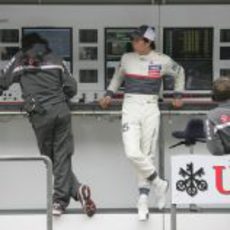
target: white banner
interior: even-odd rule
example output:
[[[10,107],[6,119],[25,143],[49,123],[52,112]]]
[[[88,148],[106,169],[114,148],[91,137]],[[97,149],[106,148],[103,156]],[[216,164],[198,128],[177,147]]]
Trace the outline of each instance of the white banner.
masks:
[[[178,156],[172,156],[171,161],[171,170],[172,202],[174,204],[230,204],[230,156],[223,156],[201,155],[182,155]]]

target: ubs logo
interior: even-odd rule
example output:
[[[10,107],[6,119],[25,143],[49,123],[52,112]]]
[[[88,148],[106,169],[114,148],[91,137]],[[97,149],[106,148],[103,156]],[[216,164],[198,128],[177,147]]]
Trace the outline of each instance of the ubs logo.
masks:
[[[182,178],[182,179],[177,181],[176,185],[176,189],[181,192],[186,192],[189,196],[193,197],[197,195],[199,191],[202,192],[208,190],[208,182],[201,178],[205,175],[204,169],[202,168],[201,168],[197,170],[194,169],[194,164],[192,163],[188,163],[190,164],[187,164],[185,169],[181,168],[180,167],[179,174]]]
[[[181,192],[186,192],[189,196],[193,197],[197,195],[200,192],[204,192],[208,190],[209,189],[208,182],[203,178],[205,174],[204,168],[202,167],[196,170],[195,171],[194,163],[188,163],[185,168],[180,168],[179,170],[179,174],[182,178],[177,181],[176,184],[176,189]],[[224,178],[224,176],[227,172],[225,171],[230,170],[230,167],[225,166],[221,165],[214,165],[209,169],[212,171],[211,175],[214,175],[208,180],[214,181],[215,187],[214,185],[213,192],[216,191],[221,195],[230,196],[230,189],[225,188],[227,184],[229,188],[229,179],[226,175]],[[208,170],[207,167],[206,170]]]

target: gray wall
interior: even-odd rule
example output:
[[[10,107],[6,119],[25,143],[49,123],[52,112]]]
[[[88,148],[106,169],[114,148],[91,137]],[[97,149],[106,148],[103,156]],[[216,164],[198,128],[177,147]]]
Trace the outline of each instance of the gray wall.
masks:
[[[117,118],[111,117],[98,118],[94,117],[83,117],[73,116],[73,128],[75,144],[75,153],[73,157],[73,169],[82,182],[90,184],[98,204],[99,208],[125,208],[136,207],[136,198],[137,194],[136,183],[136,179],[133,168],[125,156],[122,143],[120,129],[120,122]],[[30,208],[41,208],[45,206],[44,198],[45,194],[45,182],[44,168],[40,165],[36,166],[35,163],[27,164],[29,163],[15,163],[4,165],[1,162],[0,173],[0,180],[4,185],[1,191],[0,201],[1,207],[13,209]],[[39,153],[36,144],[35,138],[29,123],[26,118],[19,116],[7,121],[0,117],[0,137],[1,155],[38,155]],[[165,172],[166,178],[170,179],[170,156],[174,154],[188,154],[188,149],[184,147],[179,147],[173,150],[169,150],[168,147],[176,142],[171,136],[172,131],[178,129],[183,129],[187,121],[191,116],[183,116],[165,115],[163,120],[165,140]],[[208,154],[205,145],[199,145],[196,149],[196,153]],[[151,205],[154,205],[154,197],[151,197]],[[78,207],[73,202],[70,207],[73,208]],[[14,196],[15,192],[19,195]]]

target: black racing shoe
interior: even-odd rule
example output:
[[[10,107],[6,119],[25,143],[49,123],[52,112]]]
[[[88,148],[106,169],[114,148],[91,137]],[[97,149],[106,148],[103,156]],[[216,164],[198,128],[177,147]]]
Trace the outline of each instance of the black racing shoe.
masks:
[[[60,203],[56,202],[53,203],[53,208],[52,212],[53,216],[58,216],[58,217],[62,215],[63,214],[65,210]]]
[[[80,202],[82,206],[83,210],[86,214],[88,217],[92,217],[96,212],[96,206],[94,202],[91,198],[91,192],[89,186],[85,185],[81,185],[78,190],[78,199]]]

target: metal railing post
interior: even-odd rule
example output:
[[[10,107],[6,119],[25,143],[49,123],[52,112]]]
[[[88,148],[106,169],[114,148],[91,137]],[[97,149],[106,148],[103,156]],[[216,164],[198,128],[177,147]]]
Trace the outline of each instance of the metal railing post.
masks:
[[[165,176],[165,166],[164,168],[165,162],[165,149],[164,134],[164,130],[163,117],[161,114],[160,119],[159,136],[158,140],[159,152],[159,173],[160,177],[164,178]]]
[[[47,198],[47,203],[46,207],[47,213],[46,212],[47,218],[47,230],[52,230],[53,226],[52,215],[52,176],[52,163],[50,159],[48,157],[44,156],[32,156],[34,157],[26,156],[0,156],[0,161],[4,162],[17,161],[42,161],[45,163],[46,167],[46,182],[47,190],[46,188]]]
[[[177,230],[177,208],[176,204],[171,204],[171,230]]]
[[[47,169],[47,228],[48,230],[52,230],[53,229],[53,225],[52,206],[52,192],[53,188],[52,175],[52,163],[50,159],[48,157],[44,156],[42,157],[46,165]]]

